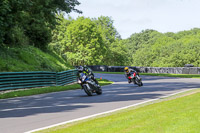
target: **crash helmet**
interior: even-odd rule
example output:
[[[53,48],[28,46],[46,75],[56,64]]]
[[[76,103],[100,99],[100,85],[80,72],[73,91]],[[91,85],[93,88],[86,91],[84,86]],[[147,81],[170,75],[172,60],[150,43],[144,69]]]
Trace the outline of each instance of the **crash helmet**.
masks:
[[[84,64],[83,69],[84,71],[89,72],[89,68],[85,65]]]
[[[128,72],[130,70],[128,69],[130,68],[126,67],[125,66],[124,71]]]
[[[81,72],[85,69],[81,66],[79,66],[78,69],[79,72]]]

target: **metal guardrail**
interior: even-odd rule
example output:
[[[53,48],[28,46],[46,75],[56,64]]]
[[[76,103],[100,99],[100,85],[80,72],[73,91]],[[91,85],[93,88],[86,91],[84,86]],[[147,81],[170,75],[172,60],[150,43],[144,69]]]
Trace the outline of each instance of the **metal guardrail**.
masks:
[[[78,71],[74,69],[74,70],[65,71],[61,72],[58,72],[56,78],[56,86],[61,86],[72,83],[77,81],[77,73]]]
[[[29,72],[4,72],[0,73],[0,91],[5,90],[15,89],[28,88],[42,87],[49,86],[61,86],[75,82],[77,80],[76,73],[77,75],[77,70],[73,69],[75,70],[71,70],[60,72],[49,72],[45,71]]]
[[[136,70],[143,73],[163,73],[180,74],[200,74],[200,67],[140,67],[128,66],[128,67]],[[97,65],[95,66],[89,66],[93,71],[97,71],[114,72],[124,72],[124,67],[127,67],[125,66],[111,66],[101,65]]]

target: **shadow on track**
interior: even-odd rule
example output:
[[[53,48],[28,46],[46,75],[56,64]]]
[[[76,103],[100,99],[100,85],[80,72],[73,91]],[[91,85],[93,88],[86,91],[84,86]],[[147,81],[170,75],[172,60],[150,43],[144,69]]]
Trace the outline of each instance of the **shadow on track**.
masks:
[[[177,78],[153,77],[153,79],[150,77],[143,77],[144,85],[145,86],[139,87],[133,84],[128,84],[126,80],[123,75],[117,75],[115,80],[115,84],[103,87],[103,95],[87,96],[83,90],[79,90],[67,91],[52,93],[39,95],[20,98],[16,98],[10,99],[0,100],[0,118],[18,117],[22,117],[44,113],[52,113],[63,112],[74,111],[81,108],[88,108],[93,106],[99,103],[118,102],[129,101],[149,99],[153,99],[158,98],[167,94],[177,91],[185,90],[193,88],[200,88],[200,83],[187,83]],[[109,75],[111,80],[113,77]]]

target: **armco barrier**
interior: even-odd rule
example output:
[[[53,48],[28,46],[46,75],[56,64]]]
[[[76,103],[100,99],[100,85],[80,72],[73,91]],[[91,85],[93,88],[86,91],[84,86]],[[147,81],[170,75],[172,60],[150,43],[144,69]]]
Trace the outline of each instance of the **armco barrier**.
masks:
[[[143,73],[163,73],[180,74],[200,74],[200,67],[141,67],[127,66],[130,68],[135,69],[135,70],[140,72]],[[88,66],[94,71],[106,71],[107,69],[107,72],[123,72],[125,66]],[[101,68],[106,68],[104,69],[99,69]]]
[[[70,70],[68,71],[58,72],[56,78],[56,86],[61,86],[72,83],[77,81],[77,70]]]
[[[89,67],[94,71],[106,71],[107,73],[108,69],[108,66],[104,65],[96,65],[94,66],[87,66]]]
[[[30,88],[38,87],[51,86],[60,86],[72,83],[76,81],[77,77],[76,78],[77,70],[68,70],[70,71],[58,72],[48,72],[44,71],[32,72],[4,72],[0,73],[0,91],[5,90],[13,89]]]

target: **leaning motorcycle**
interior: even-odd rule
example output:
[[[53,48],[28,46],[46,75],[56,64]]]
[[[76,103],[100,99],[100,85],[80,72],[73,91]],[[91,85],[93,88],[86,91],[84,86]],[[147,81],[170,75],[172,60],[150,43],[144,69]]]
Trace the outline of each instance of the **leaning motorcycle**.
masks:
[[[130,72],[130,77],[129,75],[128,79],[135,84],[137,84],[139,86],[143,86],[142,79],[139,75],[139,73],[135,71],[136,72]]]
[[[98,84],[90,77],[92,76],[87,75],[84,73],[80,73],[79,76],[78,83],[82,86],[82,90],[83,88],[85,92],[88,96],[92,96],[94,92],[95,93],[98,95],[101,95],[102,93],[101,85],[100,87]]]

